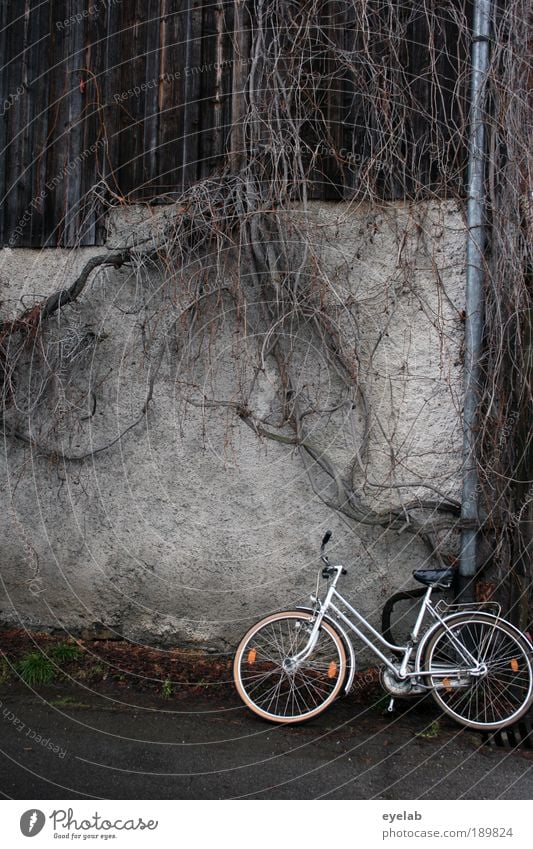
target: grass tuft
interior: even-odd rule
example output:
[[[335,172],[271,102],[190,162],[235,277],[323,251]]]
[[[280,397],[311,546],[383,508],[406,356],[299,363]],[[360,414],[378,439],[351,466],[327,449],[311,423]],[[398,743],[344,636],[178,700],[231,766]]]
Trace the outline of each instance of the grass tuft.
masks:
[[[168,678],[163,681],[161,690],[161,694],[163,698],[169,698],[173,693],[173,687],[171,682]]]
[[[16,667],[23,681],[30,685],[40,685],[50,683],[53,679],[55,675],[55,669],[50,659],[45,655],[38,651],[34,651],[25,656],[17,663]]]
[[[74,661],[80,659],[83,653],[79,646],[77,644],[69,642],[59,643],[51,647],[48,653],[50,658],[58,662],[65,662]]]

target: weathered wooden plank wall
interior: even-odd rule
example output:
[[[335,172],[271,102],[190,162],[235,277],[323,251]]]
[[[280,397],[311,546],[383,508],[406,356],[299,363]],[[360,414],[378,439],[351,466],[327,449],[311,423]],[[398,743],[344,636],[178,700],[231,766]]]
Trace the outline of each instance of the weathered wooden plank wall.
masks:
[[[117,196],[127,201],[171,199],[188,184],[217,170],[226,154],[243,143],[235,123],[243,108],[243,66],[239,61],[250,47],[248,6],[254,12],[251,0],[0,0],[0,92],[0,244],[15,246],[93,245],[105,238],[97,187],[104,178]],[[333,146],[355,153],[359,163],[375,155],[381,140],[372,136],[372,112],[358,92],[358,76],[347,71],[326,86],[322,96]],[[430,153],[430,128],[414,115],[402,144],[406,152],[405,173],[380,177],[382,196],[399,197],[413,188],[412,172],[432,185],[439,182]],[[339,198],[356,187],[357,172],[324,150],[311,189],[312,198]],[[410,17],[408,37],[413,41],[405,56],[405,69],[420,97],[432,98],[431,85],[426,70],[427,22],[424,15]],[[356,53],[359,38],[353,2],[336,3],[324,2],[325,27],[333,40],[345,51]],[[440,70],[447,92],[439,106],[443,127],[454,115],[453,89],[458,70],[443,51]],[[453,20],[443,17],[442,38],[457,39]],[[387,60],[387,45],[376,38],[375,50]],[[409,164],[407,151],[418,150],[422,160]],[[420,153],[420,139],[425,140],[425,153]]]

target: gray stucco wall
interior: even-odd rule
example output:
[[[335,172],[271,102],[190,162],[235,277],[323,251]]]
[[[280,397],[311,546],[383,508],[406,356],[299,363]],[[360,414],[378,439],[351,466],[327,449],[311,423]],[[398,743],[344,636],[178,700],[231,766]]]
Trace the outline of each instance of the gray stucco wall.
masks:
[[[344,589],[375,622],[385,597],[411,583],[410,571],[425,564],[427,549],[411,535],[348,524],[317,498],[298,454],[288,446],[261,440],[227,408],[203,409],[180,402],[180,365],[170,350],[164,355],[148,417],[110,449],[82,462],[70,463],[7,437],[2,453],[2,621],[36,627],[92,628],[95,622],[128,638],[155,644],[187,643],[214,649],[230,649],[250,622],[269,611],[305,601],[314,587],[320,538],[327,527],[334,530],[332,553],[349,567]],[[411,497],[414,489],[390,489],[400,483],[425,481],[451,495],[459,492],[462,323],[465,231],[460,214],[452,203],[411,207],[399,205],[378,211],[347,204],[312,205],[308,220],[314,231],[314,248],[328,274],[331,297],[353,296],[357,300],[361,372],[373,411],[367,456],[361,459],[360,492],[368,504],[382,507]],[[73,418],[67,403],[54,433],[47,431],[44,413],[19,412],[18,427],[31,430],[37,442],[51,450],[62,447],[76,454],[106,443],[137,417],[145,396],[147,376],[142,317],[147,295],[128,271],[110,269],[97,274],[71,313],[78,329],[98,338],[77,361],[77,380],[94,389],[96,408]],[[72,280],[94,250],[1,250],[0,273],[4,314],[13,314]],[[213,341],[214,377],[203,371],[204,384],[231,398],[234,365],[242,362],[230,326]],[[359,438],[357,418],[348,420],[340,412],[319,435],[342,469],[351,461]],[[267,368],[253,397],[257,412],[268,410],[276,391]],[[303,367],[316,374],[319,353]],[[112,237],[119,245],[124,221]]]

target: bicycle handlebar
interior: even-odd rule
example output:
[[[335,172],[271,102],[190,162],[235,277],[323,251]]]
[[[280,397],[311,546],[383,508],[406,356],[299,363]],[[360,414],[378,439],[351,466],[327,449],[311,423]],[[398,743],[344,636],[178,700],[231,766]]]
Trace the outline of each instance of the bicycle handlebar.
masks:
[[[347,570],[343,567],[332,566],[329,561],[329,558],[324,554],[325,548],[332,536],[332,530],[327,530],[323,538],[320,551],[321,553],[321,559],[326,567],[322,572],[322,577],[327,578],[337,570],[341,567],[341,574],[347,574]]]

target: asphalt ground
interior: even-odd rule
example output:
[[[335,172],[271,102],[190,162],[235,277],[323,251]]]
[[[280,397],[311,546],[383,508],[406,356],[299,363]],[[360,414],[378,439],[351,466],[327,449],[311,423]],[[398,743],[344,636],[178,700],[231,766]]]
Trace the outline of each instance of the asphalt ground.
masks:
[[[113,685],[100,692],[64,682],[35,691],[18,682],[0,687],[0,745],[2,761],[0,793],[11,799],[321,799],[531,799],[533,788],[533,751],[523,746],[487,744],[478,733],[464,729],[441,715],[431,700],[404,702],[393,716],[384,714],[385,703],[374,696],[365,703],[351,695],[339,700],[321,716],[302,726],[269,725],[245,710],[230,686],[212,686],[178,699],[120,689]]]

